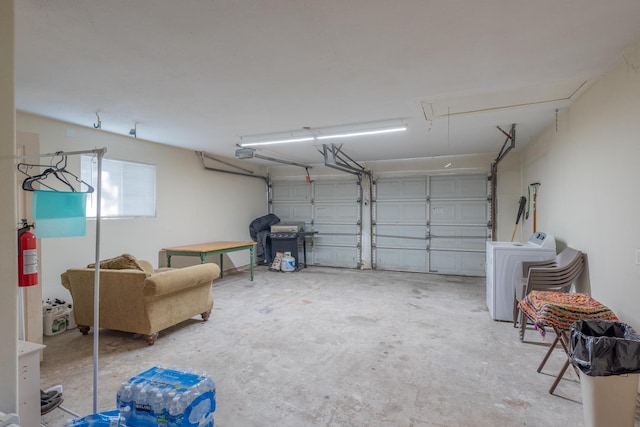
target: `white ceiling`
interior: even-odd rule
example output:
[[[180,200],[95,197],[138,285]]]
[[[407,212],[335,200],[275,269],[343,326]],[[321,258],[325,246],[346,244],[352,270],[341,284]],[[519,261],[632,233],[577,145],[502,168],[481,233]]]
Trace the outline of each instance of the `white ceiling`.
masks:
[[[508,130],[511,123],[517,123],[516,147],[523,146],[554,120],[556,109],[563,110],[640,39],[640,0],[548,0],[526,1],[502,0],[209,0],[16,0],[16,106],[20,110],[91,127],[99,111],[103,130],[126,135],[137,121],[138,138],[231,157],[242,137],[402,118],[409,128],[405,133],[346,139],[342,150],[355,160],[365,161],[498,152],[506,139],[495,126]],[[323,162],[313,142],[259,149],[264,155],[311,164]]]

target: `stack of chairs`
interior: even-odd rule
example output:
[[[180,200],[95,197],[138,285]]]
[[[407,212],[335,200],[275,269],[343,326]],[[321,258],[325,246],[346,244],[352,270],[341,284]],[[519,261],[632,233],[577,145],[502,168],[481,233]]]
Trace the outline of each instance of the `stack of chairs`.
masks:
[[[518,281],[515,285],[513,316],[513,321],[514,327],[520,326],[519,336],[521,341],[524,340],[524,336],[526,329],[527,319],[524,313],[518,309],[518,303],[533,290],[543,291],[570,292],[572,285],[584,270],[585,265],[584,254],[578,250],[568,247],[562,251],[553,259],[545,261],[541,261],[523,262],[523,278]]]

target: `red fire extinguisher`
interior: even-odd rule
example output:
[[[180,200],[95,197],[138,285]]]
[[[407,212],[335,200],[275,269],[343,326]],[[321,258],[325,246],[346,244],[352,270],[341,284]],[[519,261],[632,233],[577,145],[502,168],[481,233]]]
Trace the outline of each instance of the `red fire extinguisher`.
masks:
[[[35,234],[28,230],[34,228],[34,224],[28,224],[25,218],[22,221],[22,227],[18,229],[18,286],[23,287],[32,286],[38,284],[37,259],[37,242]]]

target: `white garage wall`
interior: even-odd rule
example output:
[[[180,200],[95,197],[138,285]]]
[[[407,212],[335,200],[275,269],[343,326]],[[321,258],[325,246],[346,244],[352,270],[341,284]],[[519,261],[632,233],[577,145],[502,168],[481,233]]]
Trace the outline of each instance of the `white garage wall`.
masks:
[[[101,258],[113,257],[123,253],[130,253],[138,258],[148,260],[156,267],[166,262],[159,250],[163,247],[220,240],[251,240],[247,229],[251,220],[267,213],[265,181],[257,179],[203,170],[199,159],[193,151],[173,147],[61,122],[20,112],[17,117],[17,130],[39,134],[40,152],[71,151],[107,147],[106,158],[156,164],[157,184],[157,217],[149,219],[115,219],[102,221]],[[41,282],[43,286],[43,297],[69,298],[67,291],[60,284],[60,274],[68,268],[83,266],[93,261],[95,252],[95,220],[88,220],[86,237],[41,239]],[[230,262],[225,259],[225,268],[246,266],[249,262],[248,251],[229,254]],[[200,262],[195,258],[176,258],[176,266]],[[69,158],[70,170],[79,171],[79,157]]]
[[[640,45],[628,51],[624,58],[609,72],[595,83],[569,110],[560,112],[557,132],[554,124],[548,128],[540,138],[525,149],[523,155],[523,183],[541,182],[538,195],[538,229],[552,232],[562,247],[571,246],[588,254],[590,287],[592,295],[608,306],[624,321],[640,330],[640,266],[636,264],[636,250],[640,248],[640,200],[637,187],[640,179]]]

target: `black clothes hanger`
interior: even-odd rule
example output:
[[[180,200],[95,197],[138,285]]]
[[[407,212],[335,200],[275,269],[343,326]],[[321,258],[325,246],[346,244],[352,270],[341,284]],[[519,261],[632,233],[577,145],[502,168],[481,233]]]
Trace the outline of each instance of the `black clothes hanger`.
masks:
[[[70,171],[66,170],[67,162],[67,156],[62,153],[57,153],[62,157],[55,165],[49,164],[49,165],[21,163],[17,164],[17,170],[28,177],[22,182],[22,188],[27,191],[35,191],[33,184],[38,182],[39,185],[54,191],[61,191],[56,188],[44,182],[49,176],[53,175],[57,180],[61,182],[73,192],[78,192],[71,182],[75,181],[76,183],[83,184],[87,187],[86,193],[92,193],[95,189],[89,184],[82,180]],[[35,175],[30,175],[29,170],[33,168],[45,168],[42,173]]]

